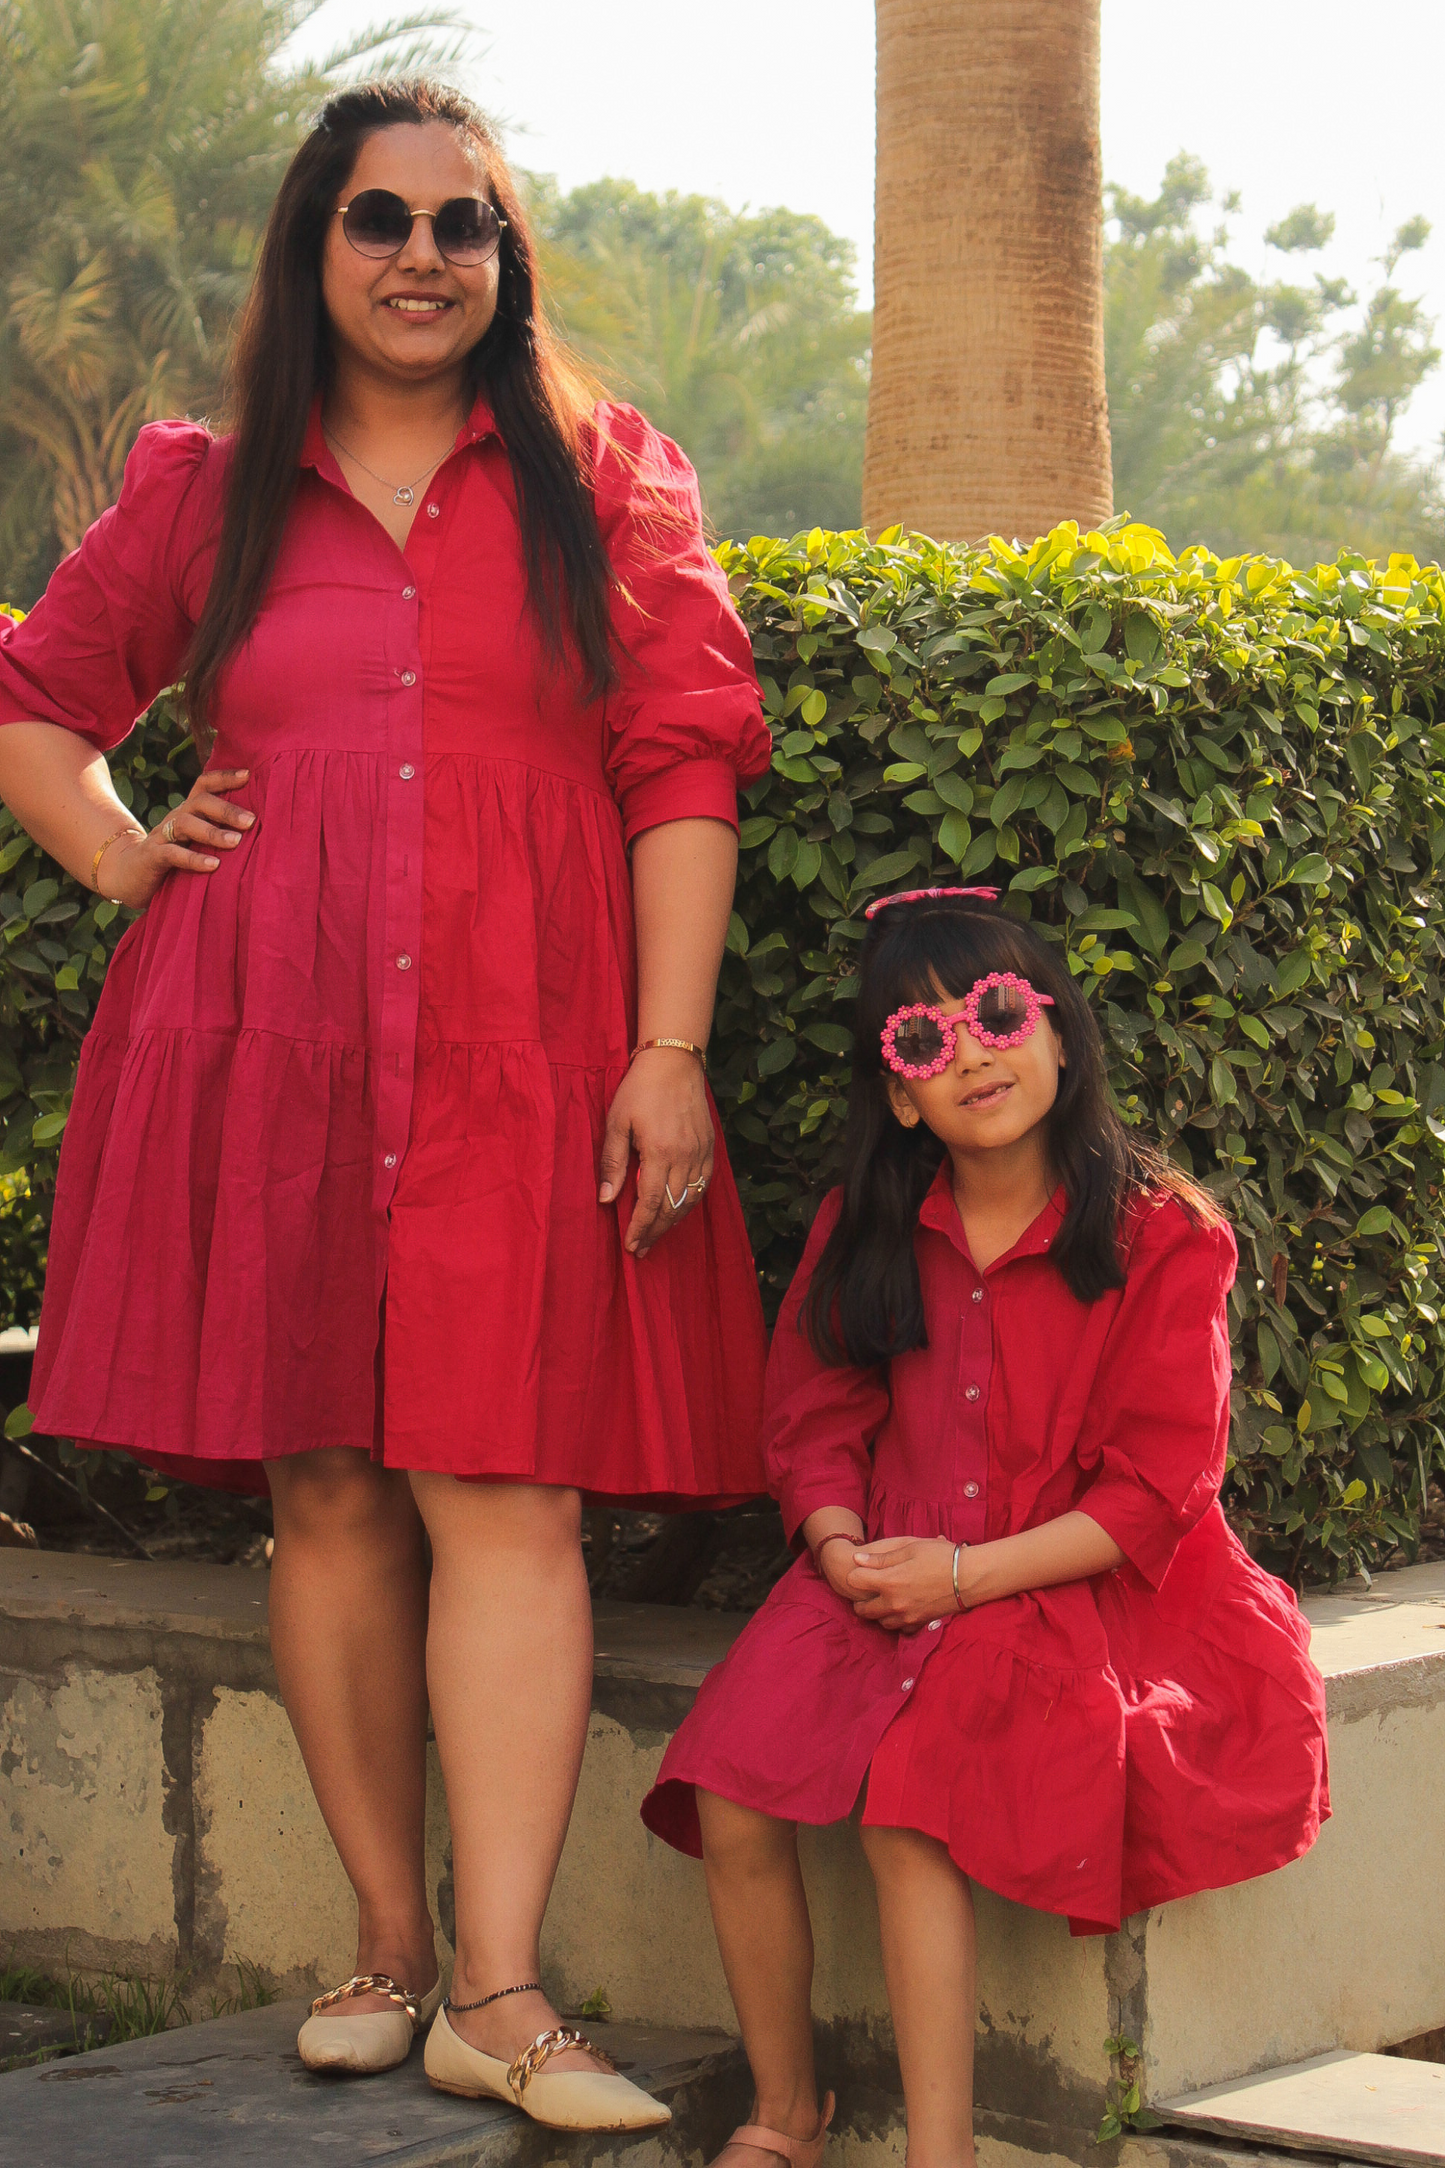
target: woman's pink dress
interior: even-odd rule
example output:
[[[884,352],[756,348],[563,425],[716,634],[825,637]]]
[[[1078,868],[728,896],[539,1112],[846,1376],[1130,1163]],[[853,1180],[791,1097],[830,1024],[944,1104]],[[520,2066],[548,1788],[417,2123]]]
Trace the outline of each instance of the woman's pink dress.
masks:
[[[1148,1200],[1130,1216],[1127,1285],[1087,1306],[1074,1298],[1047,1254],[1064,1209],[1061,1191],[1008,1253],[979,1273],[968,1250],[945,1159],[915,1235],[929,1343],[876,1370],[825,1366],[798,1328],[801,1302],[841,1197],[825,1200],[775,1334],[768,1372],[763,1446],[790,1537],[821,1506],[855,1510],[871,1537],[907,1535],[980,1543],[1036,1526],[1078,1507],[1111,1535],[1127,1562],[1094,1578],[989,1603],[899,1636],[859,1617],[801,1557],[704,1684],[641,1810],[649,1827],[683,1851],[700,1852],[694,1785],[784,1819],[820,1824],[847,1817],[867,1777],[866,1823],[913,1828],[944,1842],[962,1871],[1008,1898],[1070,1917],[1078,1932],[1111,1930],[1139,1908],[1268,1872],[1308,1849],[1328,1811],[1323,1683],[1308,1657],[1308,1629],[1289,1590],[1248,1559],[1218,1507],[1229,1425],[1230,1350],[1226,1305],[1236,1254],[1228,1229],[1195,1224],[1175,1200]]]
[[[621,686],[593,705],[544,657],[528,602],[510,464],[487,405],[480,401],[418,507],[404,553],[348,490],[312,414],[281,554],[258,620],[219,689],[212,767],[246,766],[257,827],[212,876],[173,874],[119,946],[84,1050],[61,1162],[32,1400],[38,1429],[124,1450],[193,1480],[263,1491],[262,1459],[330,1445],[362,1448],[393,1466],[572,1485],[609,1498],[724,1501],[762,1488],[756,1433],[765,1343],[753,1263],[724,1153],[704,1204],[641,1262],[621,1249],[632,1196],[605,1210],[596,1202],[604,1118],[635,1043],[636,965],[627,844],[648,826],[695,815],[736,822],[736,786],[770,758],[746,634],[703,542],[694,475],[681,454],[628,407],[602,406],[595,419],[597,512],[616,575]],[[25,623],[0,631],[0,720],[47,719],[112,748],[180,668],[210,580],[230,445],[187,423],[142,432],[118,504],[100,518]]]

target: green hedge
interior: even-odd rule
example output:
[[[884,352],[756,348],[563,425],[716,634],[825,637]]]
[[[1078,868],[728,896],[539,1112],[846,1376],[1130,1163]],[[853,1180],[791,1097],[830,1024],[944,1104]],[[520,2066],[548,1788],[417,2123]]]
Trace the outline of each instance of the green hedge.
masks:
[[[1013,908],[1059,939],[1099,1010],[1125,1119],[1147,1123],[1223,1200],[1239,1233],[1234,1454],[1225,1500],[1256,1553],[1294,1578],[1367,1564],[1414,1539],[1426,1486],[1445,1465],[1437,1279],[1445,1116],[1437,862],[1445,853],[1445,727],[1435,728],[1436,688],[1445,667],[1445,579],[1405,558],[1380,568],[1351,557],[1304,574],[1272,560],[1170,555],[1156,532],[1120,521],[1098,535],[1064,526],[1023,555],[997,540],[980,550],[945,549],[916,538],[821,534],[720,552],[748,622],[776,740],[772,772],[747,793],[741,874],[718,1012],[713,1075],[771,1308],[788,1280],[817,1197],[831,1179],[848,1084],[849,1006],[863,904],[880,889],[966,875],[999,880]],[[0,819],[0,1112],[8,1112],[0,1174],[27,1168],[33,1197],[2,1222],[4,1283],[25,1315],[74,1058],[118,926]],[[149,822],[180,801],[189,773],[174,713],[162,702],[116,758],[118,787]]]

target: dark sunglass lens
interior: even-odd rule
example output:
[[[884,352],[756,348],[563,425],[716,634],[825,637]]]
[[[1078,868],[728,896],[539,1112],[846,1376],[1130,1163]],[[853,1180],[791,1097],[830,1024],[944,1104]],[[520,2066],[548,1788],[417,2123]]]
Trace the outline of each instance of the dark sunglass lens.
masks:
[[[896,1057],[910,1066],[927,1069],[941,1061],[944,1052],[943,1033],[935,1019],[924,1017],[910,1017],[902,1023],[895,1034],[894,1049]]]
[[[440,252],[450,260],[462,263],[478,263],[486,260],[496,251],[500,238],[501,227],[497,214],[491,204],[480,198],[453,198],[443,204],[437,213],[433,228],[436,244]]]
[[[1003,986],[987,989],[978,1002],[978,1020],[982,1028],[998,1036],[1006,1036],[1022,1029],[1027,1021],[1028,1007],[1026,996],[1016,987]]]
[[[385,190],[367,190],[355,197],[344,215],[343,226],[347,241],[361,253],[380,257],[396,253],[405,245],[410,234],[412,222],[409,210],[400,196]]]

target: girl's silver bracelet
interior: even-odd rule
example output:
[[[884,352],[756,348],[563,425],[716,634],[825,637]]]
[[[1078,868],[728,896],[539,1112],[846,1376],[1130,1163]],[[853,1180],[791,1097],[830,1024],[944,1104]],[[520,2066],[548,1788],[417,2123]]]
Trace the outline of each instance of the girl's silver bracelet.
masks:
[[[954,1547],[952,1563],[952,1586],[958,1610],[961,1614],[966,1609],[958,1586],[958,1569],[962,1550],[968,1546],[962,1542],[957,1542]]]

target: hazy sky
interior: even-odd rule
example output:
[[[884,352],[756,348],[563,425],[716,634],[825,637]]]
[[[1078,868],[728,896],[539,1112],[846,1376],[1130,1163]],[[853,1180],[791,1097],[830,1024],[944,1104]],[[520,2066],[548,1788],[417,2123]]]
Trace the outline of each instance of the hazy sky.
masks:
[[[565,188],[605,175],[627,176],[648,189],[708,192],[735,207],[779,205],[815,212],[857,244],[860,294],[868,299],[871,275],[873,135],[873,0],[833,0],[807,11],[771,0],[730,0],[725,10],[665,0],[529,0],[462,0],[456,11],[477,26],[465,83],[505,125],[516,162],[557,176]],[[1258,0],[1246,13],[1224,13],[1145,0],[1103,0],[1103,126],[1105,175],[1139,193],[1154,193],[1168,158],[1181,148],[1204,158],[1218,192],[1239,191],[1236,256],[1254,271],[1270,268],[1263,229],[1302,200],[1336,214],[1336,239],[1323,259],[1296,259],[1290,276],[1317,265],[1364,288],[1391,233],[1417,211],[1437,224],[1430,246],[1401,266],[1405,291],[1423,296],[1445,332],[1445,174],[1438,114],[1445,69],[1445,0],[1395,0],[1375,14],[1354,0]],[[320,52],[391,11],[386,0],[327,0],[302,38],[307,52]],[[1445,366],[1410,415],[1409,441],[1434,444],[1445,430]]]

